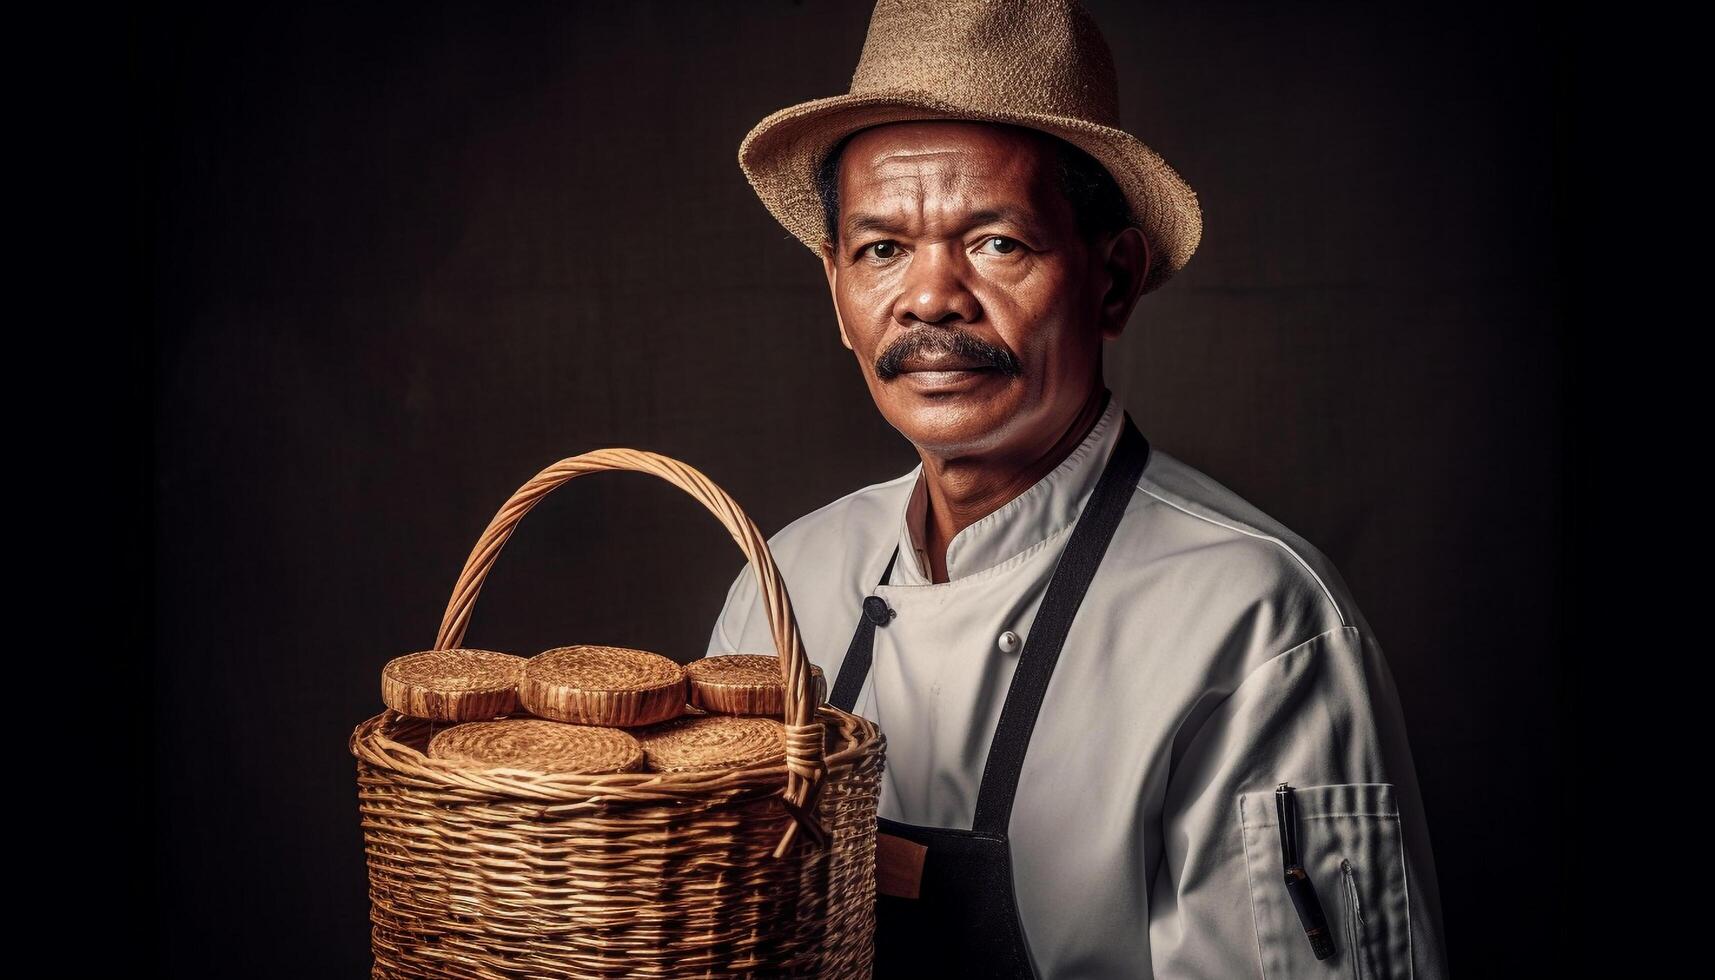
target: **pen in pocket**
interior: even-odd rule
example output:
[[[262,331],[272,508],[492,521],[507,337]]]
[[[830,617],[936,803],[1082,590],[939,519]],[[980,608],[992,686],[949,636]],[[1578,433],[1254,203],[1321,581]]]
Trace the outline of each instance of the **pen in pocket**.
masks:
[[[1334,953],[1332,936],[1310,879],[1302,865],[1298,841],[1297,812],[1293,793],[1287,782],[1280,782],[1276,789],[1277,820],[1281,842],[1286,887],[1309,940],[1314,954],[1318,960],[1326,959]]]

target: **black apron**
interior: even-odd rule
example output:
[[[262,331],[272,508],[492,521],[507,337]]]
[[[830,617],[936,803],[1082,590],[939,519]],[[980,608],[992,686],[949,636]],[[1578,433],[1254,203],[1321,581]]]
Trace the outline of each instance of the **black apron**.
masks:
[[[911,825],[878,816],[878,853],[893,859],[882,863],[909,870],[878,880],[875,970],[877,980],[923,976],[1005,978],[1035,978],[1016,904],[1007,830],[1022,763],[1053,670],[1077,610],[1132,496],[1149,454],[1148,442],[1126,414],[1122,434],[1060,557],[1015,669],[986,761],[971,831]],[[894,614],[883,599],[873,594],[865,598],[857,627],[829,702],[850,713],[871,666],[875,627],[884,627]],[[878,584],[886,585],[899,552],[897,544]]]

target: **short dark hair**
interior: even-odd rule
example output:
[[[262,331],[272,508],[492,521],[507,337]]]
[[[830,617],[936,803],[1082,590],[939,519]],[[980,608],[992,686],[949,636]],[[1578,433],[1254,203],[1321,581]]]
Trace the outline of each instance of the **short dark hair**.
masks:
[[[1056,157],[1056,175],[1060,189],[1072,207],[1078,231],[1088,242],[1132,224],[1129,206],[1123,194],[1107,169],[1086,152],[1065,140],[1040,130],[1027,130],[1052,144]],[[841,139],[824,157],[815,174],[815,184],[822,203],[825,233],[829,242],[838,242],[839,200],[839,167],[842,154],[855,132]]]

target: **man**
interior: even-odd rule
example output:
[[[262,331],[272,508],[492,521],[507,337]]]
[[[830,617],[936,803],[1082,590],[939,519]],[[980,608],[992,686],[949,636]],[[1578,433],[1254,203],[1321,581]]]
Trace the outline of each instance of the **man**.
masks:
[[[822,259],[842,343],[853,352],[878,411],[915,446],[922,462],[903,476],[861,488],[798,519],[770,538],[810,657],[831,682],[830,704],[875,719],[887,737],[878,835],[877,975],[1091,977],[1445,977],[1440,905],[1427,828],[1399,703],[1383,653],[1340,576],[1320,552],[1258,509],[1147,441],[1102,381],[1102,342],[1120,335],[1138,299],[1185,265],[1200,235],[1196,197],[1160,158],[1118,128],[1112,57],[1087,15],[1073,3],[879,2],[850,93],[782,110],[757,125],[739,151],[745,172],[770,210]],[[709,645],[709,655],[774,649],[749,569],[735,579]]]

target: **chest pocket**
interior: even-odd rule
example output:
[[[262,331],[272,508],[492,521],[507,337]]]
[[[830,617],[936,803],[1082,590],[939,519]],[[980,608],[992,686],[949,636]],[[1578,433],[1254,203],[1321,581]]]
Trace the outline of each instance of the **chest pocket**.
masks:
[[[1333,936],[1335,953],[1323,961],[1316,959],[1285,884],[1274,789],[1242,793],[1238,801],[1251,899],[1264,978],[1346,978],[1350,980],[1407,980],[1411,975],[1411,939],[1403,843],[1393,783],[1352,783],[1295,787],[1300,855]]]

